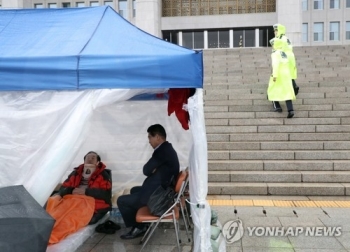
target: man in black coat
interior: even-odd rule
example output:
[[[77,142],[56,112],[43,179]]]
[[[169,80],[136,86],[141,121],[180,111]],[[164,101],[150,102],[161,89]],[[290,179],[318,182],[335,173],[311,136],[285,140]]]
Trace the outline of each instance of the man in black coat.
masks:
[[[120,236],[123,239],[132,239],[143,235],[146,231],[146,226],[136,222],[136,214],[139,208],[146,206],[151,195],[160,185],[167,186],[172,182],[172,179],[176,180],[180,169],[180,166],[177,154],[172,146],[166,139],[166,133],[164,128],[161,124],[156,124],[151,126],[147,129],[149,142],[154,150],[152,156],[144,166],[143,169],[143,173],[146,177],[141,187],[140,185],[132,188],[129,195],[123,195],[118,198],[117,203],[126,227],[132,227],[129,232]]]

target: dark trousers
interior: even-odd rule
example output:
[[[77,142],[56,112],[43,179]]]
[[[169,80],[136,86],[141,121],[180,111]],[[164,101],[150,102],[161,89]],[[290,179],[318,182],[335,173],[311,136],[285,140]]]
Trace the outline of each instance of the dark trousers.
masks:
[[[137,223],[136,220],[136,214],[139,208],[145,206],[140,203],[140,191],[142,187],[141,186],[137,186],[132,188],[129,195],[123,195],[118,198],[117,203],[119,210],[120,211],[124,221],[126,227],[135,227],[142,228],[143,224]]]
[[[87,224],[90,225],[97,223],[101,218],[103,218],[108,211],[104,212],[96,213],[94,213],[89,223]]]
[[[286,103],[286,107],[287,105],[288,112],[293,111],[293,105],[291,100],[287,100]],[[273,101],[273,104],[274,108],[281,108],[281,106],[279,102],[277,101]]]

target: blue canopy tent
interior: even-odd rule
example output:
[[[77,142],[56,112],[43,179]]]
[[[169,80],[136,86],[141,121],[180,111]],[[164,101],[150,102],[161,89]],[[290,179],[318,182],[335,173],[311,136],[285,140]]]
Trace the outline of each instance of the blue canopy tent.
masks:
[[[185,147],[177,149],[182,154],[185,165],[189,166],[191,171],[190,184],[191,201],[198,207],[192,207],[192,214],[195,225],[194,240],[194,251],[206,251],[210,248],[209,230],[210,208],[205,199],[207,192],[207,150],[203,106],[203,76],[202,53],[180,47],[150,35],[132,25],[121,17],[109,6],[92,8],[40,9],[0,10],[0,121],[0,159],[4,166],[0,171],[0,187],[22,184],[42,206],[57,183],[61,181],[67,171],[72,169],[72,165],[80,162],[84,151],[93,149],[102,153],[108,164],[112,164],[112,172],[119,174],[123,181],[136,182],[134,172],[140,173],[140,165],[151,152],[146,145],[139,144],[145,135],[144,128],[159,121],[165,124],[167,130],[174,138],[169,140]],[[169,88],[196,88],[196,94],[188,100],[188,110],[191,120],[189,133],[182,130],[176,120],[168,121],[166,113],[166,103],[159,101],[150,101],[146,103],[125,102],[138,95],[150,93],[165,93]],[[134,133],[133,128],[143,133]],[[135,149],[132,158],[129,152]],[[101,127],[102,121],[108,122]]]

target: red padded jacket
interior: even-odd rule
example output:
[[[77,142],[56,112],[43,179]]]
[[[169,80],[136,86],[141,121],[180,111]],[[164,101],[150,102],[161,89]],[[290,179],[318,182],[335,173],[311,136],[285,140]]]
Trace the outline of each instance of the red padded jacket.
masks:
[[[94,172],[91,176],[88,181],[88,187],[85,191],[85,195],[95,198],[95,213],[101,212],[105,212],[111,210],[112,203],[111,202],[111,194],[112,182],[110,172],[110,170],[106,169],[106,165],[100,162]],[[83,174],[84,164],[82,164],[78,167],[74,168],[73,171],[63,183],[59,191],[59,193],[62,197],[67,194],[72,194],[72,191],[77,187],[79,187]]]

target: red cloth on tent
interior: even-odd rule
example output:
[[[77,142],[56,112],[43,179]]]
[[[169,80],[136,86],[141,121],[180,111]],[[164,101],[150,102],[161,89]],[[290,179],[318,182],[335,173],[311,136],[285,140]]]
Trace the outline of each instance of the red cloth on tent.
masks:
[[[183,107],[184,104],[187,104],[187,101],[190,95],[190,89],[188,88],[170,88],[168,91],[169,98],[168,101],[168,114],[169,116],[174,112],[179,121],[184,129],[187,130],[189,129],[189,123],[188,125],[189,119],[189,115],[188,111],[184,110]]]

